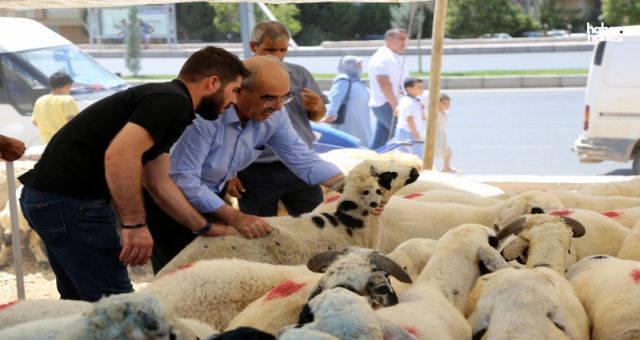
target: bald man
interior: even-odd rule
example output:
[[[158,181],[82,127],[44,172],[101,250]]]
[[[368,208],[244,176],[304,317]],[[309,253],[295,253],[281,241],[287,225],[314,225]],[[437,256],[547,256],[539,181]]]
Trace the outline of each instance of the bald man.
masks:
[[[280,60],[272,56],[256,56],[244,60],[245,67],[251,72],[251,76],[244,78],[235,104],[227,109],[217,121],[210,121],[197,117],[191,126],[187,127],[171,152],[171,176],[191,204],[198,210],[213,221],[235,230],[247,238],[265,237],[272,230],[263,218],[243,213],[226,204],[222,199],[225,192],[225,183],[250,164],[268,147],[273,150],[286,166],[301,179],[309,184],[331,186],[344,177],[340,170],[332,164],[321,159],[309,149],[293,127],[287,113],[281,109],[291,96],[288,73]],[[149,223],[155,243],[152,258],[153,270],[157,272],[197,236],[157,208],[149,216]]]

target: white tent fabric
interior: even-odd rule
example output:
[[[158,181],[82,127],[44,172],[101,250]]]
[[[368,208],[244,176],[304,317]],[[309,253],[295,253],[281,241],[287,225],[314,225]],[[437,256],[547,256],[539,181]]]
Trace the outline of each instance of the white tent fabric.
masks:
[[[101,0],[0,0],[0,8],[17,10],[24,9],[62,8],[77,8],[100,7],[111,7],[150,4],[166,4],[167,0],[111,0],[107,1]],[[330,2],[321,0],[296,0],[292,1],[288,0],[247,1],[229,0],[224,1],[211,1],[214,2],[257,2],[275,4],[295,3],[316,2]],[[392,2],[396,3],[409,2],[426,2],[431,0],[367,0],[367,2]],[[170,2],[194,2],[187,0],[174,0]],[[354,2],[351,0],[339,0],[334,2]]]

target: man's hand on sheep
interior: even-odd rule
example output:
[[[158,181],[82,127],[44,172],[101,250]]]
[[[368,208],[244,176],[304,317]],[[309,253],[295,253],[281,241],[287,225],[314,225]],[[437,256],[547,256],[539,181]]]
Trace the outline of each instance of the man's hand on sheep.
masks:
[[[263,237],[272,232],[272,230],[269,224],[263,218],[238,212],[237,217],[229,224],[244,236],[247,238],[258,238]]]
[[[153,240],[147,227],[135,229],[121,229],[121,237],[123,248],[119,256],[119,260],[125,264],[125,265],[132,266],[144,265],[151,257],[153,246]]]
[[[227,183],[228,187],[227,192],[230,196],[238,198],[241,198],[242,194],[246,191],[241,182],[237,177],[232,177]]]
[[[224,224],[219,224],[215,223],[212,227],[209,231],[209,232],[201,236],[215,237],[222,236],[238,236],[238,231],[232,227],[228,225]]]

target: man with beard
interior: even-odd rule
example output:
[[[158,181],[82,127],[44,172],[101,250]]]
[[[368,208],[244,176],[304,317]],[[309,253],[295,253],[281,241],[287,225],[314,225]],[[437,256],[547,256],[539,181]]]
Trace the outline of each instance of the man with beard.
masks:
[[[227,233],[227,228],[212,228],[205,218],[192,207],[169,176],[169,149],[194,118],[194,110],[203,119],[215,120],[225,108],[236,101],[242,78],[250,74],[236,56],[220,48],[207,47],[194,53],[184,64],[177,79],[166,83],[146,84],[128,89],[105,98],[89,106],[63,127],[49,142],[41,158],[34,168],[20,177],[24,187],[20,200],[23,213],[31,226],[44,241],[52,268],[56,276],[57,287],[62,299],[95,301],[107,295],[133,291],[126,267],[145,264],[151,256],[153,241],[148,229],[141,188],[146,187],[159,204],[176,219],[195,232],[212,236]],[[120,218],[120,237],[116,226],[114,207]]]
[[[292,98],[287,71],[280,60],[272,56],[257,56],[246,59],[243,63],[252,74],[243,80],[236,104],[228,108],[217,121],[208,121],[199,117],[184,132],[171,151],[171,177],[194,207],[213,221],[227,224],[247,238],[259,238],[271,232],[271,228],[265,220],[260,217],[243,213],[226,204],[221,198],[225,191],[225,183],[259,156],[267,147],[272,149],[289,169],[305,182],[315,184],[333,185],[344,177],[339,169],[331,163],[321,160],[299,137],[283,107]],[[150,222],[153,232],[163,235],[159,238],[154,234],[155,245],[152,260],[153,270],[157,272],[197,236],[167,215],[154,215]]]

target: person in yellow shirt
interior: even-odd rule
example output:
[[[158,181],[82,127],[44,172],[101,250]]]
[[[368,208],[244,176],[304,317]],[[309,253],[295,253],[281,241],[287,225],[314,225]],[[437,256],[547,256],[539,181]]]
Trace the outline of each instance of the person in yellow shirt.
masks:
[[[65,124],[78,113],[78,107],[73,97],[69,95],[73,81],[71,77],[64,72],[60,71],[51,75],[49,79],[51,88],[51,93],[38,98],[35,103],[32,118],[33,122],[39,130],[41,140],[43,144],[47,144],[55,133]]]

